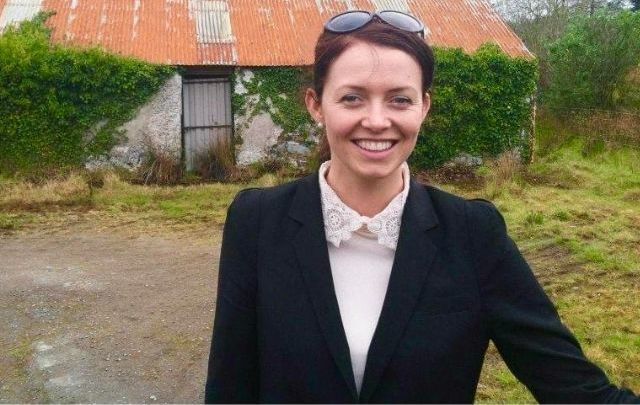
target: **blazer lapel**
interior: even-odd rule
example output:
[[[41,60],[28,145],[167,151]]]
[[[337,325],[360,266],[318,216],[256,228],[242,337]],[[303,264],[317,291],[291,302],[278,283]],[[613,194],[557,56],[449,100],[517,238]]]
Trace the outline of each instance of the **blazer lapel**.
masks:
[[[348,344],[341,319],[332,277],[322,214],[321,199],[317,173],[302,180],[296,193],[289,213],[292,218],[302,224],[298,231],[293,238],[293,243],[304,280],[323,334],[336,364],[346,383],[355,403],[358,399],[352,368]]]
[[[390,359],[416,306],[421,291],[432,262],[435,257],[437,249],[431,241],[427,231],[437,225],[437,219],[433,209],[431,200],[425,187],[412,180],[408,197],[404,208],[399,238],[388,287],[380,317],[369,349],[363,382],[360,394],[360,402],[368,402],[380,380],[384,370]]]

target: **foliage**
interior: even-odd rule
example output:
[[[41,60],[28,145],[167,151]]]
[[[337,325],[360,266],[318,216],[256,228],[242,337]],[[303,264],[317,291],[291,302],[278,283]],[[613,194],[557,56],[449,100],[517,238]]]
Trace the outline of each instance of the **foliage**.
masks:
[[[118,140],[118,127],[129,119],[138,107],[154,94],[173,72],[174,68],[153,65],[132,59],[110,55],[99,49],[75,49],[52,44],[50,38],[50,31],[44,24],[50,14],[40,14],[34,20],[25,22],[18,27],[9,28],[0,38],[0,172],[44,172],[53,167],[71,167],[81,165],[87,157],[105,154]]]
[[[599,12],[590,17],[581,16],[573,18],[565,35],[550,46],[550,58],[551,80],[550,87],[544,98],[549,107],[568,114],[572,109],[589,108],[615,109],[625,107],[624,100],[628,100],[627,92],[639,90],[637,86],[627,86],[627,79],[632,69],[637,68],[640,61],[640,14],[629,12]]]
[[[311,80],[309,71],[305,69],[275,67],[273,68],[259,68],[252,70],[254,77],[248,81],[241,81],[248,91],[245,95],[235,94],[233,101],[234,113],[242,115],[249,113],[254,115],[260,112],[265,112],[270,114],[275,124],[283,128],[285,134],[293,135],[307,133],[312,121],[304,106],[302,91],[310,86]]]
[[[138,183],[146,185],[150,184],[167,185],[171,185],[176,184],[182,180],[183,176],[183,169],[178,155],[173,151],[165,147],[154,142],[149,138],[145,138],[143,142],[145,146],[145,155],[140,166],[136,170],[133,174],[130,180],[134,183]]]
[[[413,168],[420,169],[435,167],[464,152],[474,155],[495,156],[506,150],[517,149],[526,159],[530,152],[532,101],[537,77],[536,61],[510,57],[503,53],[494,45],[484,45],[476,53],[469,55],[458,49],[435,49],[437,63],[431,109],[412,157]]]

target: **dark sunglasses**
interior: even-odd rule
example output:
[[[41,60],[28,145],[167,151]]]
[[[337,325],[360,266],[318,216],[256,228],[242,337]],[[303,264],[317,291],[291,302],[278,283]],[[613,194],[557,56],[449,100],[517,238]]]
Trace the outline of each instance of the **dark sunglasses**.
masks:
[[[381,21],[393,26],[401,30],[419,34],[424,40],[424,34],[425,28],[423,23],[414,17],[408,14],[399,11],[387,10],[374,13],[362,10],[352,10],[337,15],[333,17],[325,24],[324,29],[327,31],[338,34],[349,33],[361,28],[369,23],[376,17]]]

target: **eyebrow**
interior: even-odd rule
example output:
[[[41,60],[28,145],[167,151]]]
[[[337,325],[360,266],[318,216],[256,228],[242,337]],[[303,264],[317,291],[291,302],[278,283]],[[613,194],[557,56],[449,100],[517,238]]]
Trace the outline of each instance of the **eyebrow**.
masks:
[[[409,86],[401,86],[399,87],[395,87],[391,89],[388,90],[387,93],[391,93],[405,91],[415,91],[415,89]],[[362,86],[348,85],[343,85],[338,88],[338,90],[349,89],[360,91],[366,91],[366,88]]]

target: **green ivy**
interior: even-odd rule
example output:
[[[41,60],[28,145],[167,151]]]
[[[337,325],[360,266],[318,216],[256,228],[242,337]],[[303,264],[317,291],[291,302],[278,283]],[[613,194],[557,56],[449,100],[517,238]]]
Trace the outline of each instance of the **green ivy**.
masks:
[[[496,46],[487,44],[471,55],[465,53],[460,49],[434,49],[437,62],[432,97],[432,108],[424,124],[415,150],[411,158],[414,167],[420,169],[436,167],[462,153],[478,156],[495,156],[509,149],[518,149],[525,160],[530,157],[532,103],[537,81],[537,61],[509,57]]]
[[[52,168],[80,166],[90,156],[103,155],[120,140],[119,127],[133,117],[135,111],[149,99],[176,70],[172,67],[148,64],[138,60],[111,55],[100,49],[77,49],[51,44],[50,31],[44,24],[50,14],[43,13],[31,21],[23,22],[19,27],[8,29],[0,38],[0,173],[29,172]]]
[[[517,148],[526,161],[530,155],[532,99],[536,88],[537,72],[537,61],[518,58],[511,58],[494,45],[484,45],[476,53],[469,55],[458,49],[434,49],[437,61],[431,111],[424,124],[415,150],[411,158],[413,168],[420,170],[435,167],[462,153],[478,156],[494,156],[506,150]],[[255,77],[249,82],[242,82],[249,92],[243,95],[234,95],[233,102],[235,114],[247,114],[249,95],[257,99],[253,114],[260,112],[270,113],[274,122],[282,127],[285,134],[299,134],[304,141],[312,123],[302,100],[301,91],[310,85],[310,75],[307,70],[295,68],[265,68],[253,70]],[[267,101],[271,99],[271,107]]]
[[[254,77],[248,82],[242,82],[248,91],[245,95],[233,94],[232,105],[236,114],[245,115],[249,109],[247,96],[256,95],[256,103],[252,108],[252,115],[262,112],[269,113],[274,123],[280,126],[286,136],[302,136],[303,140],[307,140],[308,130],[313,123],[304,105],[302,91],[311,85],[311,76],[308,70],[297,68],[259,68],[252,70]],[[234,83],[238,79],[234,76]]]

